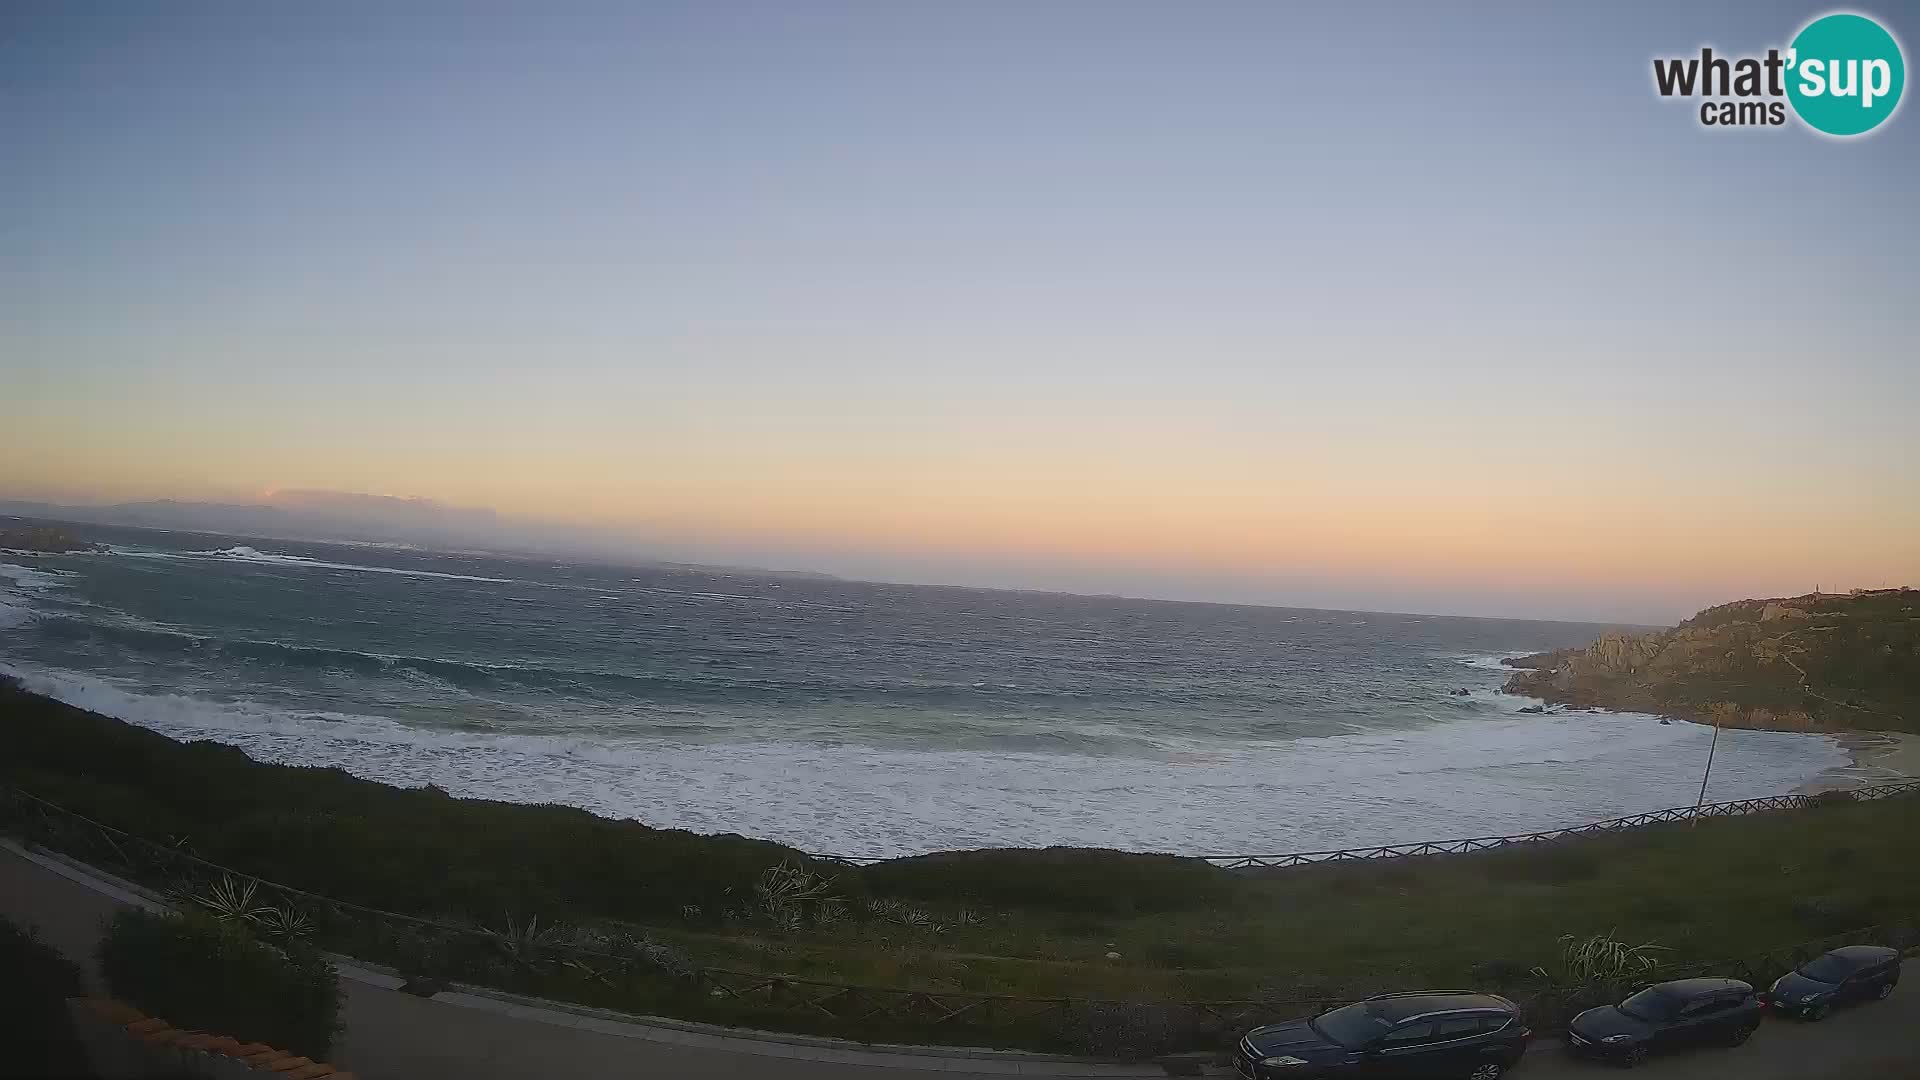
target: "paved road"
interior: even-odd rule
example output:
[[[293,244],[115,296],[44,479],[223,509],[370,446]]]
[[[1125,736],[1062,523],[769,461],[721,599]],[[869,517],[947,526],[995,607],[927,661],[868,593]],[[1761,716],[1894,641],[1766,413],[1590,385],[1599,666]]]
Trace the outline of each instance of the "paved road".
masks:
[[[842,1061],[810,1058],[811,1050],[748,1040],[654,1031],[642,1039],[633,1027],[458,995],[422,1000],[360,978],[342,978],[345,1030],[334,1059],[366,1080],[514,1080],[525,1077],[572,1076],[668,1077],[706,1080],[761,1075],[796,1080],[983,1080],[987,1077],[1097,1075],[1059,1066],[998,1062],[989,1068],[958,1059],[842,1055]],[[1920,974],[1887,1001],[1844,1010],[1815,1026],[1770,1019],[1744,1048],[1708,1049],[1656,1060],[1634,1075],[1653,1080],[1920,1080]],[[44,938],[91,970],[91,952],[119,900],[0,848],[0,914],[39,927]],[[1605,1080],[1613,1069],[1568,1058],[1549,1042],[1532,1050],[1516,1075],[1539,1080]],[[1153,1075],[1137,1068],[1104,1075]]]

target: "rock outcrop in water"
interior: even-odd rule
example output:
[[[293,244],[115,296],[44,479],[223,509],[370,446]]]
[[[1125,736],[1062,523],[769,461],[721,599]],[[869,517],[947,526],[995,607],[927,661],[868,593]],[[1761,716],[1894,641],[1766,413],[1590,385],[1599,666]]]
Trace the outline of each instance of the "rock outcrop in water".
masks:
[[[1791,730],[1920,730],[1920,591],[1903,588],[1737,602],[1707,609],[1672,629],[1648,634],[1607,633],[1586,648],[1558,650],[1505,661],[1519,670],[1506,683],[1506,690],[1566,705],[1661,713],[1727,726]]]
[[[105,546],[81,540],[61,529],[48,526],[25,526],[27,527],[0,528],[0,549],[60,554],[85,551],[103,550]]]

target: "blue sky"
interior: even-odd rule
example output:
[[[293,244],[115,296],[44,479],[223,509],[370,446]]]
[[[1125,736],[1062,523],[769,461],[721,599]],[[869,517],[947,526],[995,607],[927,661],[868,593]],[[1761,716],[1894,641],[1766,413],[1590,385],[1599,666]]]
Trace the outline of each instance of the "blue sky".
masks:
[[[555,6],[14,6],[0,20],[0,370],[12,388],[0,486],[25,496],[232,497],[279,486],[384,491],[629,530],[647,551],[931,580],[1394,608],[1647,618],[1742,594],[1920,577],[1920,379],[1914,364],[1919,133],[1909,106],[1879,133],[1843,144],[1801,130],[1710,131],[1650,87],[1653,55],[1764,52],[1825,7],[1803,5],[1071,4],[559,5]],[[1905,5],[1867,9],[1910,43],[1920,19]]]

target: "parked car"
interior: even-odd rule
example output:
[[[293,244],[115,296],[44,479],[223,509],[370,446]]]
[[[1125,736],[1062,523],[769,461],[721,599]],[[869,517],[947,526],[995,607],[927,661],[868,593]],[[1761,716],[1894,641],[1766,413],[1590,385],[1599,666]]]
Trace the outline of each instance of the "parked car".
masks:
[[[1240,1040],[1233,1060],[1240,1076],[1256,1080],[1343,1076],[1447,1078],[1451,1080],[1498,1080],[1521,1059],[1531,1033],[1518,1006],[1504,997],[1467,991],[1426,991],[1381,995],[1322,1013],[1310,1019],[1255,1028]]]
[[[1761,997],[1764,1003],[1781,1012],[1811,1021],[1823,1019],[1833,1005],[1860,1000],[1884,999],[1890,995],[1900,979],[1901,961],[1898,950],[1878,946],[1860,945],[1837,948],[1780,977]]]
[[[1684,1046],[1714,1044],[1737,1046],[1745,1042],[1762,1021],[1763,1008],[1749,983],[1727,978],[1693,978],[1655,984],[1633,994],[1619,1004],[1590,1009],[1578,1014],[1569,1025],[1569,1047],[1576,1055],[1600,1058],[1629,1066],[1637,1065],[1653,1053]]]

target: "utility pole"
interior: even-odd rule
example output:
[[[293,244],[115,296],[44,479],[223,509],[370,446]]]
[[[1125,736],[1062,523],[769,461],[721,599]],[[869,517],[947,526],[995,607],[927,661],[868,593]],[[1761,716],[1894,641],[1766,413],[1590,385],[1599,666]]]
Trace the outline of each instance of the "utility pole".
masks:
[[[1720,732],[1719,719],[1717,713],[1714,718],[1713,734],[1700,789],[1695,805],[1696,815],[1692,820],[1697,821],[1698,817],[1697,812],[1704,800],[1715,752],[1717,748],[1717,739]]]

